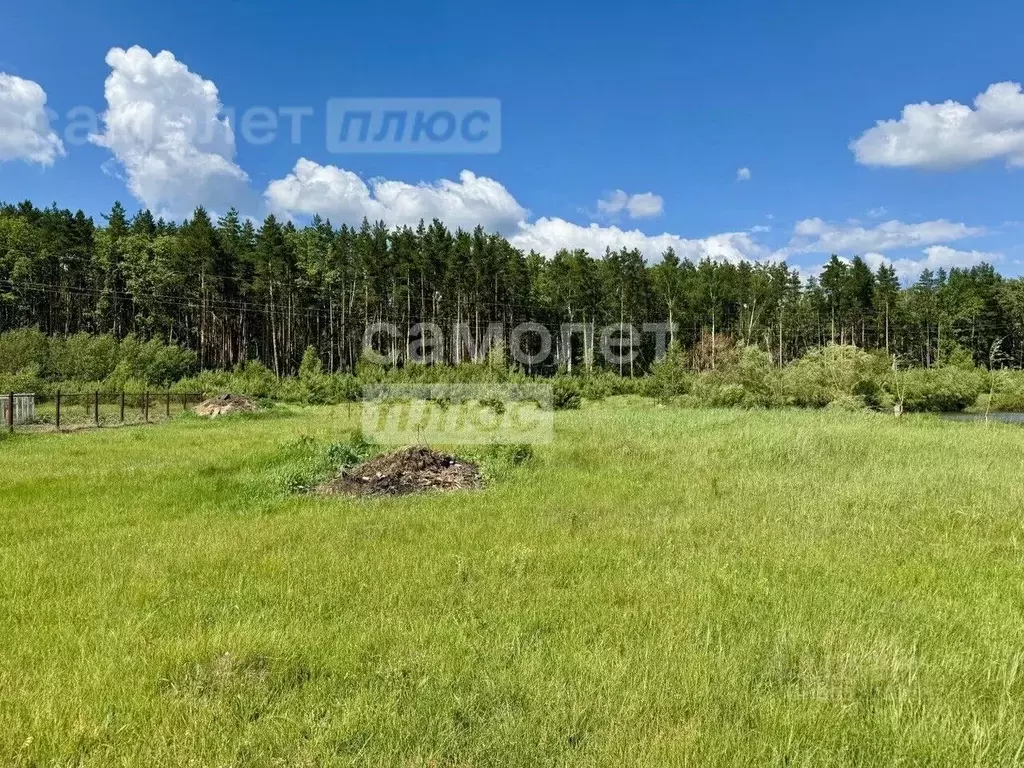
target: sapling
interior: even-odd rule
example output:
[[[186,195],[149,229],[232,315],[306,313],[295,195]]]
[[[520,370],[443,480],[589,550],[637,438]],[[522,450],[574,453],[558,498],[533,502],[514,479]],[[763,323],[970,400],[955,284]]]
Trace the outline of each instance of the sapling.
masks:
[[[989,392],[986,404],[985,419],[986,424],[988,424],[993,400],[996,387],[996,363],[1001,356],[1001,350],[1002,338],[994,340],[990,348],[988,370],[989,388]]]
[[[893,407],[894,417],[899,418],[902,416],[906,392],[906,383],[905,376],[901,376],[898,357],[895,353],[892,356],[893,389],[896,402]]]

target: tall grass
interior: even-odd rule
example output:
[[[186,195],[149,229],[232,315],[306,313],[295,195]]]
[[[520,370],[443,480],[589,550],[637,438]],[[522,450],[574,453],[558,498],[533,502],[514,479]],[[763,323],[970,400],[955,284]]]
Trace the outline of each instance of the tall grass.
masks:
[[[17,435],[0,443],[0,764],[100,766],[551,765],[1010,765],[1024,754],[1021,594],[1021,431],[1013,427],[818,411],[680,410],[628,398],[557,413],[557,440],[480,492],[388,500],[324,498],[292,493],[291,479],[319,466],[323,447],[349,438],[359,413],[346,407],[275,408],[271,418],[180,419],[165,425],[62,435]]]

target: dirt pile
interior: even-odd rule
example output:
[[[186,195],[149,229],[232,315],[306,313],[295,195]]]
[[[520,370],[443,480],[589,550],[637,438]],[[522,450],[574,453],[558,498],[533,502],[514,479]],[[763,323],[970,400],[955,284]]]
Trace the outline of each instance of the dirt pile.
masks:
[[[251,412],[259,410],[257,403],[245,396],[226,393],[206,400],[194,408],[196,415],[212,418],[222,415],[239,412]]]
[[[482,480],[479,468],[474,464],[449,455],[437,452],[425,447],[418,446],[379,456],[347,470],[321,487],[320,492],[331,494],[339,493],[360,496],[392,496],[436,490],[450,490],[480,488]]]

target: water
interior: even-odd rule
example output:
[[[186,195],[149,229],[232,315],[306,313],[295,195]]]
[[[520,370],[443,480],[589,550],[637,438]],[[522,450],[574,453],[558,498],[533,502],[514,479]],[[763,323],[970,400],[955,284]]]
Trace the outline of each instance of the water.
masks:
[[[1020,412],[993,412],[988,415],[989,421],[1024,425],[1024,413]],[[984,413],[975,413],[947,412],[938,414],[940,418],[953,421],[985,421],[986,417]]]

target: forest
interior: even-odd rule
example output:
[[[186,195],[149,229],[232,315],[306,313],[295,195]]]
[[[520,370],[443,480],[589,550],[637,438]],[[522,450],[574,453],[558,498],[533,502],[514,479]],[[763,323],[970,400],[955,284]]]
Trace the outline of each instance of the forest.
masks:
[[[901,285],[893,268],[884,264],[874,271],[860,256],[848,261],[833,255],[819,275],[805,280],[786,263],[690,263],[669,250],[654,264],[635,249],[602,253],[562,250],[550,258],[517,250],[503,236],[478,229],[451,231],[438,220],[411,229],[364,221],[358,229],[316,217],[304,227],[269,216],[259,226],[232,210],[215,220],[201,207],[185,222],[166,222],[144,209],[131,217],[119,202],[98,222],[80,212],[25,203],[0,205],[0,332],[30,328],[61,339],[84,333],[159,342],[192,351],[201,370],[227,370],[257,360],[278,375],[296,374],[307,349],[312,346],[326,372],[354,371],[369,324],[392,323],[406,336],[387,350],[397,367],[404,363],[418,323],[434,323],[450,332],[462,328],[472,342],[470,353],[449,341],[436,359],[445,362],[478,362],[488,353],[481,343],[491,322],[508,329],[528,321],[555,329],[567,323],[590,325],[668,323],[678,329],[672,340],[690,350],[707,341],[759,347],[780,367],[813,349],[834,343],[883,352],[913,366],[934,367],[955,354],[969,355],[976,365],[1020,368],[1024,360],[1024,280],[1001,277],[991,265],[922,273],[912,284]],[[586,352],[586,337],[564,343],[557,333],[553,357],[533,374],[602,365]],[[645,339],[635,365],[617,371],[631,376],[646,372],[655,361],[654,343]]]

